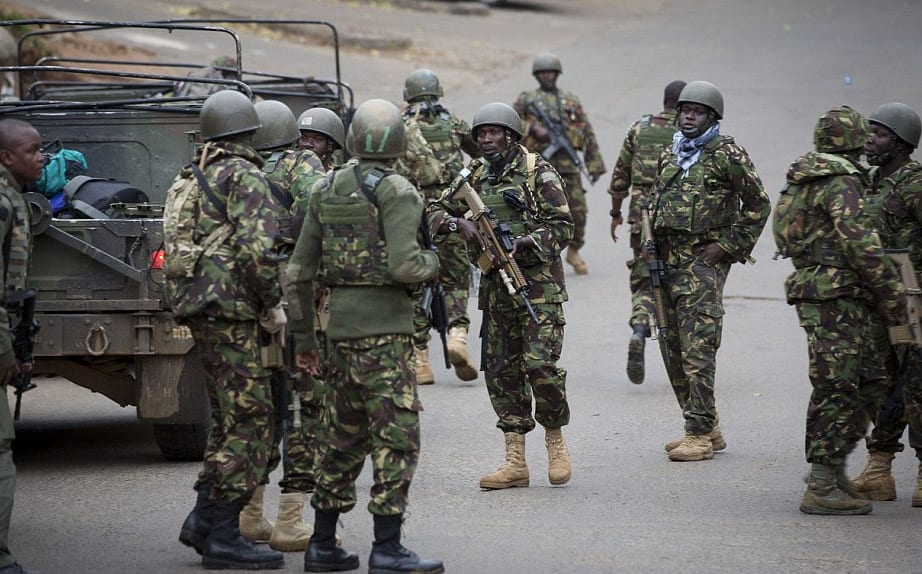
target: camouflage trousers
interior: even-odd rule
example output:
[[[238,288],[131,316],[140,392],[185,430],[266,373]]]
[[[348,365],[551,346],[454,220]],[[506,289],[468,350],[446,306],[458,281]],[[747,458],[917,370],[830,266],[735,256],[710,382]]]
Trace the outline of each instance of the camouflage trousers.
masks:
[[[907,426],[909,427],[909,445],[916,451],[916,455],[922,459],[922,352],[905,346],[890,346],[886,331],[882,326],[879,330],[878,348],[882,349],[881,358],[887,369],[887,391],[882,404],[874,419],[874,430],[865,438],[868,451],[896,453],[905,450],[900,440]]]
[[[187,319],[196,345],[200,349],[206,375],[206,387],[211,409],[210,427],[205,452],[203,468],[196,483],[196,488],[210,483],[213,500],[226,503],[247,501],[266,475],[270,446],[273,442],[272,420],[273,412],[269,370],[261,365],[258,341],[258,325],[256,321],[243,321],[213,320],[200,316]]]
[[[629,322],[629,326],[642,325],[649,326],[655,322],[655,311],[651,287],[649,271],[642,255],[641,249],[642,237],[640,225],[635,223],[631,224],[630,245],[634,257],[626,263],[629,270],[629,286],[631,294],[632,310]]]
[[[582,177],[580,172],[575,173],[561,173],[559,174],[564,183],[566,195],[574,225],[574,234],[568,245],[576,249],[581,249],[585,244],[586,230],[588,210],[586,199],[586,192],[582,185]]]
[[[547,428],[558,428],[568,424],[570,414],[566,393],[566,370],[557,366],[562,350],[565,320],[561,303],[533,304],[539,322],[535,324],[524,309],[503,305],[495,305],[491,300],[483,320],[486,326],[485,379],[492,406],[498,418],[497,427],[504,432],[526,433],[534,429],[536,422]],[[534,417],[532,413],[532,396],[534,396]]]
[[[316,510],[347,512],[356,505],[355,482],[363,467],[365,457],[371,455],[373,470],[373,484],[368,509],[372,514],[388,516],[403,513],[407,505],[409,488],[418,460],[420,443],[419,412],[423,409],[418,398],[414,371],[411,366],[412,340],[411,335],[384,335],[332,342],[325,381],[327,385],[325,401],[325,445],[318,470],[316,490],[310,502]]]
[[[807,410],[805,449],[807,462],[837,466],[845,463],[847,456],[864,434],[870,421],[884,400],[887,390],[887,373],[878,351],[874,330],[879,327],[879,316],[863,302],[847,298],[818,302],[797,302],[796,307],[800,323],[807,335],[809,358],[809,376],[813,389]]]
[[[670,359],[674,364],[671,370],[679,374],[670,378],[676,398],[685,418],[685,431],[692,434],[708,434],[718,421],[715,397],[716,356],[721,343],[723,308],[723,291],[730,267],[726,261],[712,267],[697,256],[695,247],[678,245],[674,241],[668,250],[665,262],[666,272],[664,290],[665,306],[669,331],[667,339]]]
[[[273,372],[272,390],[275,414],[273,432],[274,440],[270,453],[267,472],[262,484],[268,484],[269,474],[283,462],[283,475],[278,485],[285,491],[313,492],[316,483],[315,472],[319,460],[322,441],[320,434],[322,428],[322,381],[317,381],[303,373],[291,374],[286,369]],[[298,409],[294,408],[294,400],[298,400]]]
[[[472,278],[471,265],[465,241],[457,234],[444,234],[437,236],[437,252],[440,262],[439,279],[445,293],[449,321],[448,328],[459,327],[469,330],[470,320],[467,310]],[[414,321],[414,345],[418,348],[426,348],[431,338],[429,321],[423,308],[417,305]]]

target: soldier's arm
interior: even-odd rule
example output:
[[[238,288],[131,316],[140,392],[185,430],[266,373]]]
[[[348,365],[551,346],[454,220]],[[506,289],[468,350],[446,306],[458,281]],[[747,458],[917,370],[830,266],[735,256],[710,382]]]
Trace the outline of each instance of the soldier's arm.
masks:
[[[632,182],[632,167],[635,150],[635,126],[632,126],[627,132],[621,147],[619,155],[613,170],[608,192],[612,197],[612,207],[616,210],[620,209],[621,203],[629,195]]]
[[[16,361],[12,343],[13,340],[7,312],[0,304],[0,369],[7,369],[16,365]],[[14,223],[14,214],[12,204],[4,198],[0,200],[0,241],[3,241],[11,231]],[[6,263],[3,252],[0,249],[0,270],[6,270]],[[0,180],[0,186],[6,185],[0,178]]]
[[[312,194],[308,198],[303,226],[288,264],[285,279],[288,296],[289,326],[295,340],[295,351],[300,354],[319,347],[315,332],[316,327],[314,310],[315,290],[314,285],[321,256],[322,242],[322,227],[317,216],[317,197]],[[316,185],[322,185],[322,181]]]
[[[421,249],[417,235],[424,208],[423,200],[416,189],[406,180],[397,175],[383,179],[379,187],[379,203],[384,235],[387,239],[388,267],[393,278],[400,283],[415,284],[429,280],[437,274],[439,263],[437,255],[433,251]]]
[[[540,160],[536,170],[536,203],[537,211],[536,218],[538,226],[530,231],[529,236],[543,261],[548,261],[558,256],[564,247],[568,245],[573,236],[574,228],[573,220],[564,190],[563,183],[555,169],[547,163]]]
[[[740,200],[740,211],[736,222],[732,225],[729,233],[719,241],[719,245],[735,261],[746,261],[754,247],[770,214],[771,204],[762,182],[754,165],[744,149],[734,144],[726,147],[722,152],[720,162],[732,189],[737,192]]]

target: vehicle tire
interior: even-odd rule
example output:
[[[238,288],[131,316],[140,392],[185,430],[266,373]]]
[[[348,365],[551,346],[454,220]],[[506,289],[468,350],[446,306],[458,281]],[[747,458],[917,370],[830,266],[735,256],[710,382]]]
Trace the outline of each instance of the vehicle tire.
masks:
[[[165,459],[171,461],[202,461],[207,441],[208,428],[207,424],[175,424],[161,423],[153,425],[155,439],[160,450]]]

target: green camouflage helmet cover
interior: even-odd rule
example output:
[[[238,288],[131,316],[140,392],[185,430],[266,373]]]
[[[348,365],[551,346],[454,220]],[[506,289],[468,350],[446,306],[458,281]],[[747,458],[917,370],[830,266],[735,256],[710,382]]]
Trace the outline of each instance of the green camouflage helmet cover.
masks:
[[[248,97],[239,92],[231,90],[221,90],[209,96],[204,102],[200,111],[200,129],[203,140],[208,141],[239,134],[255,131],[261,126],[259,118],[253,104]]]
[[[261,151],[289,145],[295,142],[300,136],[296,119],[288,106],[282,102],[275,100],[266,100],[255,103],[254,107],[257,113],[261,126],[254,134],[252,144],[256,150]]]
[[[814,133],[814,144],[817,152],[838,153],[863,148],[869,136],[869,125],[866,118],[851,107],[843,105],[833,108],[822,115],[817,122]]]
[[[682,103],[688,102],[700,104],[706,106],[715,112],[718,120],[723,118],[724,110],[724,104],[722,95],[715,85],[709,82],[703,81],[691,81],[682,89],[677,102],[680,107]]]
[[[478,127],[485,125],[497,125],[508,129],[512,131],[518,136],[517,140],[524,136],[521,119],[515,109],[508,105],[502,102],[494,102],[482,106],[474,115],[471,128],[471,136],[476,140]]]
[[[443,96],[443,91],[438,78],[435,73],[428,69],[418,69],[408,75],[405,81],[405,88],[403,94],[405,102],[411,102],[420,97],[425,96],[433,96],[438,98]]]
[[[551,53],[541,53],[534,60],[532,70],[533,75],[543,71],[555,71],[562,74],[562,67],[560,59],[555,55]]]
[[[922,122],[919,115],[908,105],[896,102],[882,104],[877,110],[868,117],[869,123],[876,123],[887,127],[900,139],[914,148],[918,147],[922,133]]]
[[[311,131],[320,133],[325,135],[332,139],[340,149],[345,146],[345,131],[343,123],[341,119],[336,113],[329,109],[324,107],[315,107],[304,111],[299,117],[297,121],[297,128],[301,131]]]
[[[393,103],[383,99],[370,99],[360,105],[356,110],[346,136],[346,148],[352,155],[362,158],[377,158],[384,159],[400,157],[406,153],[406,137],[404,123],[399,110]]]

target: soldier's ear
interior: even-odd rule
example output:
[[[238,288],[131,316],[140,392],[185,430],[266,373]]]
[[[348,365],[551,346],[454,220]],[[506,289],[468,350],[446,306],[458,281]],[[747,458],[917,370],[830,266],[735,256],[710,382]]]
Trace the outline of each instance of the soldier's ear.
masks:
[[[13,155],[11,151],[7,149],[0,149],[0,162],[4,167],[8,168],[12,165],[13,161]]]

